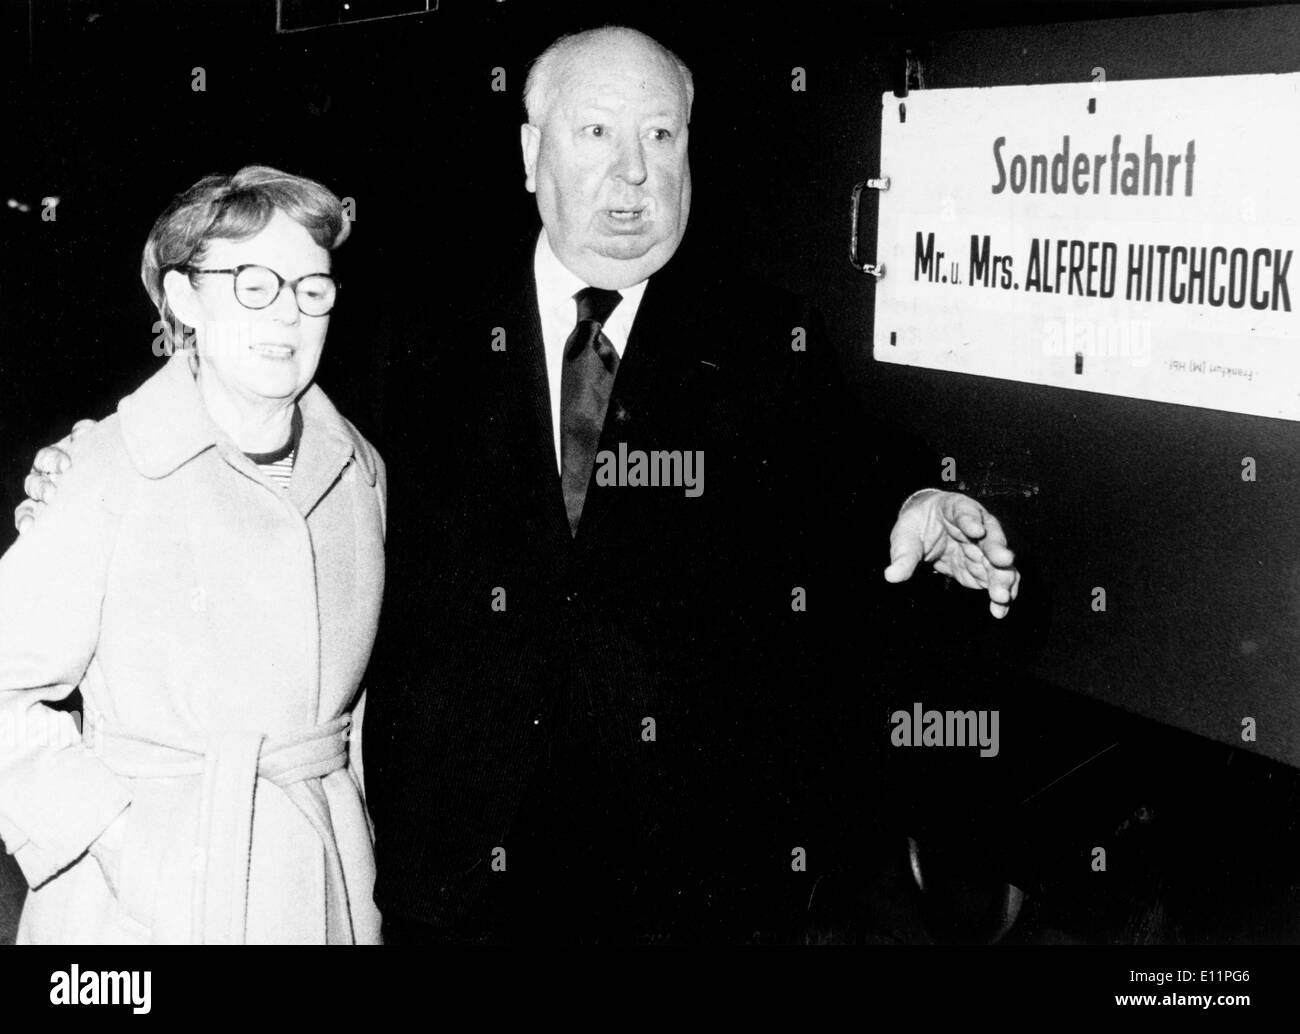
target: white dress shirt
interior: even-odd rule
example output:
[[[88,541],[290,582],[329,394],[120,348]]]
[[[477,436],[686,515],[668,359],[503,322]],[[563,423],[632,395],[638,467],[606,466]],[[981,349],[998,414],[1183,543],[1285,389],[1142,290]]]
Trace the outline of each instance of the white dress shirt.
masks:
[[[589,285],[565,267],[554,253],[544,228],[539,235],[534,258],[534,269],[545,354],[557,471],[561,469],[561,385],[564,347],[577,322],[577,303],[573,296]],[[602,329],[621,360],[649,279],[620,290],[621,300]]]

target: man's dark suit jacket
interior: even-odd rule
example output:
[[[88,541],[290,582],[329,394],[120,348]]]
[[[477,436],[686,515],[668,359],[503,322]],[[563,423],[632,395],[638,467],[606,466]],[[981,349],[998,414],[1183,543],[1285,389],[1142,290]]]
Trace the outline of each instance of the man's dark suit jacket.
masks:
[[[690,253],[689,241],[649,283],[618,370],[600,449],[702,451],[705,491],[692,499],[679,487],[590,487],[577,538],[570,536],[555,459],[546,371],[529,246],[517,269],[487,285],[484,300],[461,304],[455,327],[392,358],[386,457],[390,471],[389,588],[372,672],[364,743],[368,799],[376,823],[379,903],[386,915],[445,927],[464,919],[491,881],[537,882],[538,894],[562,894],[535,851],[511,852],[539,792],[554,799],[543,823],[571,821],[542,851],[565,853],[583,881],[631,901],[636,928],[654,933],[744,935],[786,924],[842,842],[857,809],[870,809],[869,756],[862,729],[873,722],[872,679],[892,634],[880,609],[889,530],[901,501],[929,472],[850,406],[819,318],[797,299]],[[491,867],[496,847],[506,848],[506,872]]]

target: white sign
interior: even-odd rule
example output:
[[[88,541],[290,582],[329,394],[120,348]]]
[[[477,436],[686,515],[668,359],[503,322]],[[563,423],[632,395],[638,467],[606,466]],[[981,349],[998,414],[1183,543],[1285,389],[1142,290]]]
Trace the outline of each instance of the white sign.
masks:
[[[890,183],[880,194],[876,264],[886,267],[876,292],[874,356],[882,361],[1300,421],[1300,263],[1292,260],[1300,235],[1300,74],[921,91],[883,98],[881,173]]]

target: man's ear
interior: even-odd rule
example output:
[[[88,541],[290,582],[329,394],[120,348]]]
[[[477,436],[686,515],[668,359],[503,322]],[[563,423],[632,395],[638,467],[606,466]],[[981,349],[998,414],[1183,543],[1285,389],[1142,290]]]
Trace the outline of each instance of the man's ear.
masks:
[[[179,270],[170,270],[164,275],[163,290],[172,311],[183,323],[190,327],[198,327],[201,322],[201,307],[192,284],[187,276]]]
[[[527,191],[535,193],[536,189],[535,174],[541,139],[541,131],[539,127],[526,123],[521,126],[521,134],[520,141],[525,174],[525,183]]]

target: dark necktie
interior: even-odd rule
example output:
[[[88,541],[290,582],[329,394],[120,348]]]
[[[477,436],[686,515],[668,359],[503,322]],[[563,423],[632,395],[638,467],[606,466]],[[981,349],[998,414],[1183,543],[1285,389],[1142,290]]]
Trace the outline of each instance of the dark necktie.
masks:
[[[561,477],[566,510],[572,535],[576,536],[618,364],[618,355],[601,328],[621,300],[620,292],[587,287],[574,294],[577,305],[577,324],[565,343],[562,373],[560,414],[561,428]]]

